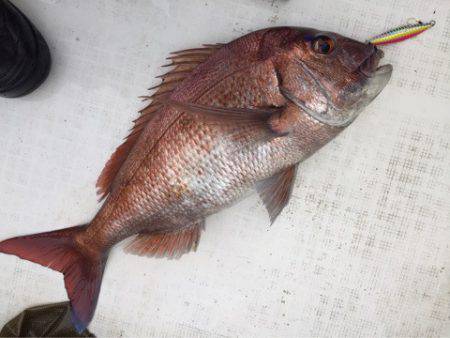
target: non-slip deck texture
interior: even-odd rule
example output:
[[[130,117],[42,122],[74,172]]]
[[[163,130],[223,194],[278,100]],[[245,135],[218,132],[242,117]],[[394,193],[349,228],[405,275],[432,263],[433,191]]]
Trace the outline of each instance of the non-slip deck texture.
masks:
[[[39,0],[16,2],[47,38],[55,64],[47,81],[35,93],[18,100],[0,99],[0,239],[89,222],[98,208],[95,181],[113,150],[121,143],[143,103],[136,97],[147,94],[145,89],[159,82],[153,78],[164,71],[160,67],[169,52],[208,43],[226,42],[254,29],[278,25],[312,26],[363,40],[399,25],[411,17],[438,22],[434,28],[414,39],[385,48],[385,61],[394,64],[394,75],[382,94],[345,132],[299,167],[292,201],[272,226],[257,194],[208,220],[197,251],[174,260],[139,257],[122,252],[126,242],[113,250],[106,269],[98,306],[90,331],[101,337],[285,337],[292,336],[343,337],[427,337],[450,336],[450,3],[446,0],[401,0],[371,1],[349,0],[284,1],[268,0],[136,0],[130,1]],[[0,255],[0,325],[29,306],[67,300],[60,274],[12,256]]]

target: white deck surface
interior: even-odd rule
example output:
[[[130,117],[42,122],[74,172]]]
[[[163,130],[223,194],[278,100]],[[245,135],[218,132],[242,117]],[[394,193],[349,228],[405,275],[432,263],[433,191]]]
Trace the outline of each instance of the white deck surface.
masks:
[[[136,257],[122,252],[123,244],[114,249],[109,259],[96,314],[90,328],[99,337],[213,337],[224,336],[259,337],[320,336],[348,337],[391,336],[427,337],[450,336],[450,2],[445,0],[344,0],[286,1],[244,0],[134,1],[32,0],[15,2],[35,23],[49,42],[54,62],[50,77],[38,91],[22,99],[0,99],[0,240],[16,235],[46,231],[90,221],[98,208],[94,184],[106,160],[128,131],[142,103],[136,98],[153,85],[168,52],[207,43],[226,42],[252,30],[275,25],[309,26],[341,33],[362,40],[405,22],[409,18],[436,19],[436,27],[416,39],[386,49],[385,61],[394,64],[394,75],[383,93],[342,135],[300,166],[293,199],[274,225],[269,227],[268,217],[256,195],[209,219],[197,252],[176,261]],[[29,306],[66,300],[61,274],[11,256],[0,255],[0,325]]]

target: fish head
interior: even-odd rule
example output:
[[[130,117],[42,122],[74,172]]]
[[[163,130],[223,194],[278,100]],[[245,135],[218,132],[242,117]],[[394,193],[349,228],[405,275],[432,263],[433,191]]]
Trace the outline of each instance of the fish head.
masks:
[[[389,81],[392,71],[392,65],[379,66],[379,62],[383,57],[383,52],[370,43],[362,43],[335,33],[325,32],[307,28],[295,28],[295,34],[290,36],[288,43],[284,43],[280,51],[278,66],[281,76],[281,88],[287,97],[315,119],[330,126],[344,127],[350,124],[369,103],[379,94]]]

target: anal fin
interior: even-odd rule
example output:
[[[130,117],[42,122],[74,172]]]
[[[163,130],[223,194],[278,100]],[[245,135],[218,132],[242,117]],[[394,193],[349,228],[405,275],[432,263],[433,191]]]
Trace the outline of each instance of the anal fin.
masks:
[[[196,251],[205,222],[202,220],[191,225],[167,232],[143,232],[138,235],[125,249],[126,252],[141,256],[167,257],[172,259],[181,257],[182,255],[192,251]]]
[[[298,165],[296,164],[284,170],[261,182],[256,187],[258,192],[269,214],[270,218],[272,224],[287,204],[291,196],[292,192]]]

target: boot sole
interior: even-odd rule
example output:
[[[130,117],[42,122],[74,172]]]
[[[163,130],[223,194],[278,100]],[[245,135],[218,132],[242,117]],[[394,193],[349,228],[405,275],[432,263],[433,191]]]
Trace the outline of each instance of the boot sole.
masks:
[[[29,75],[11,88],[8,88],[6,91],[0,92],[0,96],[11,98],[20,97],[29,94],[39,87],[45,80],[48,76],[51,66],[51,58],[49,48],[43,37],[33,24],[12,4],[10,4],[28,23],[35,36],[35,40],[37,45],[36,58],[36,65]]]

